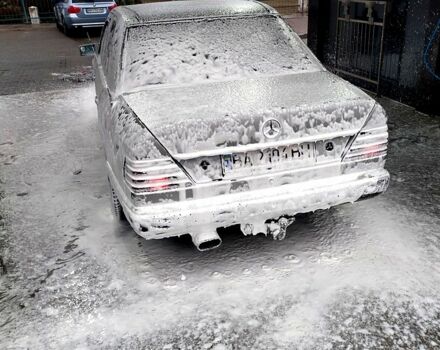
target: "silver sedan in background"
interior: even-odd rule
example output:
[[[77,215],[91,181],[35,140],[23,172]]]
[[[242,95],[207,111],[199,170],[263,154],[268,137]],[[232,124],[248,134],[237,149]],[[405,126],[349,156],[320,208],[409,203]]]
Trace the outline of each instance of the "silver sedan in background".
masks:
[[[75,29],[84,28],[102,27],[104,24],[110,11],[117,6],[116,2],[112,0],[54,0],[54,11],[57,28],[63,31],[67,35],[71,35]]]
[[[115,214],[120,218],[126,218],[137,233],[148,240],[190,234],[197,249],[206,250],[219,246],[221,241],[216,229],[238,224],[245,235],[263,233],[278,239],[284,238],[287,226],[293,222],[295,215],[358,200],[384,191],[388,187],[389,175],[384,168],[388,138],[386,116],[383,108],[364,92],[326,70],[299,38],[270,6],[253,1],[229,0],[225,1],[181,1],[119,7],[112,11],[106,22],[94,59],[99,125],[105,147],[106,161]],[[81,46],[82,53],[94,51],[92,45]]]

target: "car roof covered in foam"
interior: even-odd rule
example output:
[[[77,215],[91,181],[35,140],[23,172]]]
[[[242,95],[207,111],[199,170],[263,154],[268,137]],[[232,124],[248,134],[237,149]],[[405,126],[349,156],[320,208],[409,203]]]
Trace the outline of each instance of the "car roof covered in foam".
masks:
[[[272,8],[256,1],[248,0],[193,0],[191,1],[171,1],[145,4],[125,6],[119,7],[112,11],[114,16],[121,16],[127,26],[162,21],[191,19],[196,18],[220,17],[262,15],[272,13],[277,13]]]

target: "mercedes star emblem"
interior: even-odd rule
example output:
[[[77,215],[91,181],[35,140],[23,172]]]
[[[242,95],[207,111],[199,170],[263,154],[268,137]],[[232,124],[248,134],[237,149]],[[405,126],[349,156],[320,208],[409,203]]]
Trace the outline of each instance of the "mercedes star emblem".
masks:
[[[279,121],[275,119],[270,119],[265,121],[262,127],[262,131],[264,136],[267,138],[274,138],[278,136],[281,132],[281,125]]]

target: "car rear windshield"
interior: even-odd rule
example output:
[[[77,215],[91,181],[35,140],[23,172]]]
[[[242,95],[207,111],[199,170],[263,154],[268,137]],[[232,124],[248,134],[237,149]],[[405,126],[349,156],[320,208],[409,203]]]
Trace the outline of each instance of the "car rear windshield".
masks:
[[[268,75],[316,71],[321,69],[302,46],[297,38],[291,34],[284,23],[274,16],[252,17],[208,19],[145,25],[129,28],[124,52],[122,88],[126,91],[149,85],[193,83],[203,81],[214,81]]]
[[[113,1],[111,0],[72,0],[72,3],[101,3],[103,2],[110,3]]]

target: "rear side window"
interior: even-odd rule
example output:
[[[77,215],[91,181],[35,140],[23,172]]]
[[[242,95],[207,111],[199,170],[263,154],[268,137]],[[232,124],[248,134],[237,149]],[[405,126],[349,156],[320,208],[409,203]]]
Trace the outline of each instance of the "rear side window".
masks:
[[[110,89],[115,90],[118,75],[120,70],[119,67],[121,56],[122,39],[121,30],[121,25],[118,25],[115,18],[109,18],[109,19],[104,28],[99,50],[99,55],[107,83]]]

